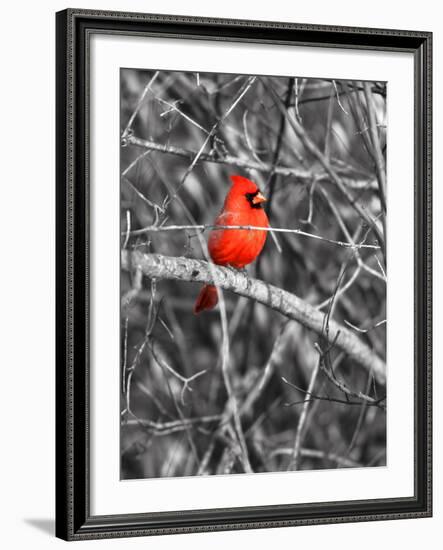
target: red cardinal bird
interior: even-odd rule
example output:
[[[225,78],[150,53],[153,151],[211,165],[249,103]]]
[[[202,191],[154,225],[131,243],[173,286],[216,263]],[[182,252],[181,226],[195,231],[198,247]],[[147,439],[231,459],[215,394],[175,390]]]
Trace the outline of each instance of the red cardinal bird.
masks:
[[[208,242],[209,255],[215,264],[241,269],[255,260],[263,249],[267,235],[267,231],[239,229],[213,229],[210,234]],[[255,183],[244,177],[234,174],[231,178],[233,183],[227,195],[221,212],[215,222],[214,226],[246,226],[269,227],[268,218],[263,208],[263,204],[266,200]],[[205,285],[200,291],[194,307],[194,313],[197,314],[202,311],[214,308],[218,301],[216,287],[212,285]]]

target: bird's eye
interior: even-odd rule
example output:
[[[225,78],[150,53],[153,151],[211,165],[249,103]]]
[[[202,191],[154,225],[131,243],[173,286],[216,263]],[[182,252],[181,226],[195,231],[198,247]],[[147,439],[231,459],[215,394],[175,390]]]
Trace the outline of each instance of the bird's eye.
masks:
[[[261,194],[259,190],[256,191],[252,193],[246,193],[245,196],[251,207],[257,209],[262,208],[262,203],[266,201],[266,198]]]
[[[251,193],[246,193],[245,195],[248,201],[252,204],[252,202],[253,198],[257,195],[258,191],[257,192]]]

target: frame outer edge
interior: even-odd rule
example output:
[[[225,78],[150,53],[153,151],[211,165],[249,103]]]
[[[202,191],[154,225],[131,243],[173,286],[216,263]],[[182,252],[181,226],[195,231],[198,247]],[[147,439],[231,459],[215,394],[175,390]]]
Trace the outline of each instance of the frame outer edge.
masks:
[[[349,33],[391,36],[412,37],[426,39],[433,33],[429,31],[416,31],[400,29],[393,29],[366,27],[360,27],[333,25],[305,23],[298,23],[281,21],[259,20],[235,19],[199,16],[190,16],[178,14],[175,15],[167,14],[102,10],[76,8],[68,8],[67,11],[70,16],[77,17],[85,17],[93,19],[101,18],[114,19],[118,19],[130,21],[143,21],[148,22],[192,24],[219,25],[223,25],[234,28],[235,27],[261,28],[281,30],[305,30],[326,32]]]
[[[66,223],[68,211],[67,202],[67,100],[68,78],[67,41],[67,11],[56,13],[56,176],[56,351],[56,496],[56,536],[68,540],[68,517],[69,513],[68,492],[67,448],[69,428],[67,424],[68,407],[67,398],[67,343],[68,339],[67,328],[68,317],[67,313],[68,285],[66,260],[67,246],[67,227]]]
[[[88,10],[69,9],[56,13],[56,111],[56,203],[57,207],[56,270],[57,299],[56,310],[56,382],[57,394],[56,437],[56,536],[68,540],[151,535],[276,527],[281,526],[305,525],[429,517],[432,513],[432,417],[431,408],[432,388],[431,384],[432,366],[432,163],[432,33],[426,32],[311,25],[262,21],[249,21]],[[119,21],[171,22],[184,24],[221,25],[254,29],[286,29],[406,37],[420,39],[422,52],[421,77],[421,118],[423,122],[421,159],[423,163],[418,183],[423,185],[422,211],[424,218],[420,233],[423,249],[421,274],[424,280],[422,291],[424,314],[422,326],[423,355],[418,359],[424,362],[422,379],[425,385],[422,389],[426,402],[426,413],[423,417],[423,428],[426,432],[424,447],[425,500],[417,510],[353,515],[325,515],[314,518],[254,520],[235,523],[223,521],[196,525],[140,527],[131,523],[129,517],[115,515],[115,522],[100,524],[100,518],[88,517],[88,506],[82,509],[83,502],[74,493],[74,405],[81,403],[83,396],[74,396],[74,252],[78,258],[84,251],[75,251],[74,240],[74,224],[78,222],[78,215],[74,211],[75,160],[78,153],[74,151],[76,122],[84,113],[76,113],[75,96],[76,35],[75,20],[80,17],[95,19],[104,18]],[[76,433],[75,439],[85,435]],[[196,522],[205,520],[197,517]]]

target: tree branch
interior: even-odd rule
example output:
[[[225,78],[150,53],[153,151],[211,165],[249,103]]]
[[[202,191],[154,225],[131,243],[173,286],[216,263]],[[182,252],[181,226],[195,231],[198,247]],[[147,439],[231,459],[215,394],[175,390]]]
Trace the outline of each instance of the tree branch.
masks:
[[[206,153],[201,153],[198,158],[198,162],[208,162],[228,165],[239,168],[256,170],[263,173],[268,173],[272,171],[276,174],[287,176],[293,176],[302,182],[310,183],[315,175],[318,181],[330,181],[330,176],[326,171],[315,174],[311,171],[302,169],[278,165],[273,168],[272,164],[249,159],[245,159],[226,154],[226,155]],[[149,151],[153,151],[173,155],[190,160],[194,159],[197,153],[195,151],[171,145],[164,145],[153,141],[147,140],[134,136],[127,136],[124,143],[143,148]],[[358,178],[354,175],[349,173],[345,173],[337,167],[337,173],[342,172],[342,181],[350,188],[359,190],[364,189],[373,190],[378,189],[377,183],[374,179],[368,178]]]
[[[283,233],[300,235],[344,247],[354,249],[359,249],[363,248],[375,250],[380,249],[379,245],[369,244],[362,242],[357,244],[353,242],[338,241],[324,237],[298,229],[266,227],[247,225],[221,225],[200,224],[196,225],[152,225],[131,231],[126,231],[122,232],[122,236],[132,235],[133,236],[154,232],[179,231],[189,231],[187,230],[203,231],[215,229],[259,231],[263,231],[273,233]]]
[[[383,234],[369,213],[364,207],[360,205],[347,188],[345,183],[331,165],[329,161],[323,154],[294,115],[287,113],[284,105],[272,86],[266,84],[268,88],[275,100],[275,104],[281,112],[286,114],[290,125],[308,152],[312,154],[317,159],[341,193],[362,219],[366,222],[369,227],[372,227],[382,247],[383,253],[385,249],[384,238]]]
[[[367,370],[372,372],[379,383],[384,384],[386,380],[386,369],[385,364],[377,354],[355,334],[333,320],[329,320],[329,329],[328,334],[324,334],[324,314],[297,296],[260,280],[249,278],[245,273],[199,260],[182,257],[172,257],[155,254],[144,254],[138,251],[130,252],[124,249],[121,254],[122,268],[126,270],[133,270],[140,269],[145,276],[152,278],[179,280],[193,282],[215,284],[222,288],[257,301],[279,312],[288,318],[296,321],[328,340],[330,344],[334,344]]]

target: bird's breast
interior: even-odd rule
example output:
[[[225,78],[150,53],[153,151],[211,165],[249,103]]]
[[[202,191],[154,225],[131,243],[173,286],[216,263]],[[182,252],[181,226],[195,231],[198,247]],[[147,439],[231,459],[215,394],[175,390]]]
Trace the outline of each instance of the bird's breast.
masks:
[[[266,240],[267,232],[258,230],[246,229],[215,229],[211,232],[208,243],[209,252],[212,259],[217,265],[230,265],[234,267],[241,268],[249,264],[255,260],[262,250]],[[250,211],[244,212],[224,212],[217,219],[215,225],[222,226],[242,226],[265,227],[269,226],[268,220],[265,212],[261,209],[251,209]]]

